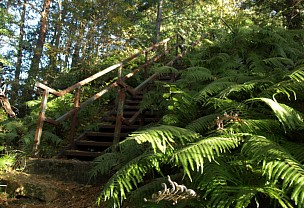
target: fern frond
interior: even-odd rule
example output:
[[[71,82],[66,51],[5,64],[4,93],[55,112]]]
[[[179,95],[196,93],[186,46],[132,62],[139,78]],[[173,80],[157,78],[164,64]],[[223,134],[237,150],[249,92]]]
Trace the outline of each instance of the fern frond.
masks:
[[[105,175],[110,173],[113,167],[114,167],[120,163],[122,157],[123,157],[121,153],[117,152],[107,152],[109,153],[104,153],[104,154],[94,159],[93,163],[93,167],[90,171],[90,178],[94,178],[95,177],[99,174],[101,175]]]
[[[279,122],[275,120],[271,119],[242,119],[242,122],[240,123],[235,123],[234,125],[234,129],[239,129],[236,131],[241,132],[245,132],[253,134],[264,135],[265,133],[268,134],[274,131],[280,131],[281,127]]]
[[[230,86],[226,89],[225,89],[219,94],[221,98],[223,98],[227,97],[232,93],[240,93],[242,92],[246,94],[251,94],[255,91],[254,90],[258,89],[262,90],[269,86],[273,82],[269,80],[258,79],[260,80],[252,80],[245,83]]]
[[[216,53],[218,54],[214,54],[213,57],[206,61],[209,63],[211,63],[215,61],[217,62],[219,61],[223,62],[227,61],[230,57],[231,56],[227,53]]]
[[[218,115],[219,114],[211,114],[197,119],[191,122],[191,123],[186,126],[186,129],[188,129],[192,131],[201,133],[204,132],[214,125],[214,121]]]
[[[247,112],[249,107],[244,103],[242,102],[240,102],[234,99],[224,98],[226,99],[213,97],[211,98],[209,98],[207,102],[203,105],[206,106],[211,107],[216,110],[219,111],[220,109],[220,113],[228,112],[228,113],[233,111],[234,112],[242,112],[243,115]]]
[[[265,68],[266,68],[263,62],[262,61],[261,56],[258,55],[254,53],[250,53],[246,61],[248,64],[249,69],[255,74],[256,73],[262,73],[260,72],[264,73],[265,72]]]
[[[290,74],[288,76],[291,80],[295,80],[297,82],[303,82],[304,80],[304,65],[303,65],[299,67],[294,71]]]
[[[292,130],[296,129],[300,127],[303,128],[303,119],[301,114],[297,112],[292,108],[284,104],[276,102],[277,101],[267,98],[253,98],[255,99],[251,99],[251,101],[261,101],[267,104],[272,110],[275,115],[281,123],[285,129],[286,127]]]
[[[98,203],[99,205],[102,201],[110,203],[111,207],[121,207],[122,203],[126,198],[128,193],[138,186],[139,183],[143,182],[143,178],[150,170],[154,169],[159,170],[159,165],[160,161],[164,162],[165,158],[164,154],[158,153],[148,153],[140,155],[139,157],[133,159],[127,163],[116,172],[108,181],[104,186],[102,190],[101,194],[98,199]]]
[[[304,145],[303,143],[299,143],[287,141],[282,141],[281,144],[281,146],[289,152],[290,152],[291,155],[298,161],[302,164],[304,163],[304,153],[303,155],[304,149]]]
[[[62,139],[60,137],[53,133],[49,131],[44,131],[42,134],[42,140],[48,142],[49,142],[54,145],[57,146],[62,142]]]
[[[200,135],[192,131],[183,128],[172,126],[160,125],[162,126],[153,127],[149,129],[132,133],[125,141],[130,140],[135,140],[138,144],[149,143],[150,143],[152,147],[154,152],[156,152],[160,151],[164,153],[165,153],[167,149],[174,149],[174,146],[176,142],[183,144],[195,141],[200,138]]]
[[[210,96],[214,95],[231,86],[235,84],[235,82],[223,81],[214,81],[206,86],[196,95],[195,100],[199,101],[203,101]]]
[[[294,64],[293,60],[289,59],[290,58],[280,57],[273,57],[264,59],[263,58],[263,62],[266,64],[274,66],[272,67],[277,67],[283,69],[284,69],[286,65],[293,66],[294,66]]]
[[[173,157],[174,163],[182,165],[185,173],[191,178],[191,174],[190,171],[200,171],[202,174],[203,170],[205,161],[207,158],[210,162],[215,160],[215,157],[221,154],[229,151],[239,146],[239,145],[243,139],[244,134],[233,134],[231,135],[223,135],[205,138],[197,142],[191,144],[174,152]]]
[[[304,207],[304,169],[302,165],[296,160],[283,148],[277,144],[264,137],[260,136],[253,136],[243,145],[242,152],[250,157],[255,161],[259,162],[263,162],[262,171],[267,176],[269,180],[273,181],[277,181],[279,179],[283,180],[283,189],[288,188],[292,189],[291,199],[295,201],[296,205],[299,207]]]
[[[209,80],[213,80],[214,78],[210,70],[204,67],[191,67],[186,69],[181,72],[181,79],[185,81],[192,82],[202,81]]]

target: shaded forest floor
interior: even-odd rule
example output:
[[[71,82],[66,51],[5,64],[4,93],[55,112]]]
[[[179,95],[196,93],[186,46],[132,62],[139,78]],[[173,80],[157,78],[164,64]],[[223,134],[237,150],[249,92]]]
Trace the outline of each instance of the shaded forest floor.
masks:
[[[86,185],[74,183],[67,183],[62,181],[56,180],[49,176],[45,176],[22,173],[14,172],[0,174],[0,183],[1,187],[0,198],[0,208],[64,208],[93,208],[98,207],[96,204],[96,200],[100,192],[100,187],[90,185]]]

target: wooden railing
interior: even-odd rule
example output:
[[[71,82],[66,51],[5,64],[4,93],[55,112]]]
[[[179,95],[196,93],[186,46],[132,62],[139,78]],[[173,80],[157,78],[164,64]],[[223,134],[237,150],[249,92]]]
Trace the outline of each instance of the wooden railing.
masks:
[[[165,65],[170,66],[177,60],[184,56],[187,51],[184,47],[184,39],[179,33],[158,43],[138,53],[133,55],[126,59],[103,70],[61,91],[53,89],[39,82],[37,82],[35,86],[43,90],[42,98],[34,140],[33,153],[37,154],[41,139],[44,121],[57,126],[71,116],[72,118],[70,133],[70,142],[71,146],[74,146],[74,139],[75,133],[77,112],[101,97],[112,89],[118,86],[118,100],[116,122],[113,143],[117,143],[120,137],[120,133],[122,122],[130,125],[135,122],[135,121],[141,112],[139,111],[132,117],[128,120],[124,120],[123,115],[123,110],[126,92],[135,95],[145,87],[150,82],[158,77],[158,72],[149,77],[145,77],[145,80],[141,84],[134,88],[126,84],[125,81],[142,70],[146,76],[148,73],[148,67],[159,59],[167,56],[173,52],[175,52],[174,58]],[[70,110],[55,120],[47,117],[46,116],[47,101],[50,94],[60,97],[75,90],[74,103],[74,107]],[[112,83],[111,84],[82,103],[80,103],[80,88],[96,79],[100,78],[104,75],[117,69],[117,80]],[[122,74],[122,70],[125,65],[131,61],[141,56],[144,56],[144,63],[130,73],[124,76]],[[199,40],[193,43],[190,47],[191,48],[201,41]],[[151,59],[149,53],[153,54]]]

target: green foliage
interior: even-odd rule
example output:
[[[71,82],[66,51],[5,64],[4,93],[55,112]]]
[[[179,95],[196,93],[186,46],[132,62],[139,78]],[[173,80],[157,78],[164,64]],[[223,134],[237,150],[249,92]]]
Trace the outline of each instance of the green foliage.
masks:
[[[201,49],[199,53],[193,51],[194,55],[187,56],[189,67],[180,72],[180,79],[173,83],[159,83],[156,91],[150,92],[143,104],[147,109],[150,105],[162,110],[163,118],[159,125],[131,134],[126,140],[121,142],[107,153],[95,160],[96,165],[92,172],[94,176],[99,173],[111,175],[99,198],[99,202],[112,207],[120,207],[126,205],[130,207],[171,207],[167,202],[152,203],[134,199],[134,197],[147,198],[161,189],[160,185],[166,175],[179,175],[177,182],[186,184],[198,193],[197,197],[178,202],[177,207],[217,207],[253,207],[261,205],[269,207],[304,207],[303,160],[303,143],[302,139],[304,110],[300,103],[303,102],[303,50],[296,43],[300,39],[294,38],[293,34],[286,31],[262,29],[252,25],[246,29],[235,30],[234,33]],[[236,40],[242,44],[233,44]],[[200,63],[194,67],[192,63]],[[191,57],[196,60],[191,63]]]

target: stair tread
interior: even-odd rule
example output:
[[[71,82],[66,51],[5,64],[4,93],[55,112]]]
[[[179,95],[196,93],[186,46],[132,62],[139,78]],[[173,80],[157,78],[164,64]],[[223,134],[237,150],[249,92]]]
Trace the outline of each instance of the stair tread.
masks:
[[[108,137],[112,137],[114,136],[114,132],[87,132],[86,131],[85,136],[92,136],[101,137],[103,136]],[[125,137],[129,134],[125,133],[121,133],[121,135],[120,133],[121,137]]]
[[[132,125],[130,126],[126,125],[122,125],[121,128],[124,129],[129,130],[133,130],[133,129],[135,130],[141,127],[140,125]],[[107,125],[103,125],[99,128],[102,129],[110,129],[114,128],[113,129],[115,128],[115,124],[109,124]]]
[[[105,142],[99,141],[83,140],[79,140],[81,141],[77,141],[74,143],[78,146],[87,146],[102,147],[108,147],[112,145],[114,143],[112,142]]]
[[[65,155],[67,156],[82,157],[89,157],[94,158],[99,156],[103,153],[101,152],[91,152],[87,151],[75,150],[65,150]]]

